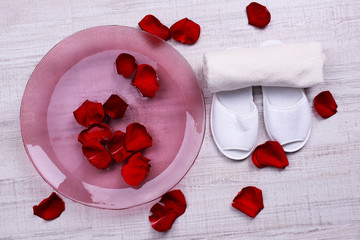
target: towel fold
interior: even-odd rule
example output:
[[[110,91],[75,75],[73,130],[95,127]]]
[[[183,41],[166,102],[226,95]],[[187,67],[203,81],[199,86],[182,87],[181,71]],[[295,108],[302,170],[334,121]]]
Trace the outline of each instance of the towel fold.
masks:
[[[323,69],[325,57],[322,51],[321,43],[317,42],[306,42],[302,43],[297,43],[251,48],[233,48],[225,50],[210,52],[204,54],[204,62],[203,73],[209,89],[212,92],[226,91],[258,85],[265,86],[278,86],[283,87],[306,88],[314,85],[323,82]]]

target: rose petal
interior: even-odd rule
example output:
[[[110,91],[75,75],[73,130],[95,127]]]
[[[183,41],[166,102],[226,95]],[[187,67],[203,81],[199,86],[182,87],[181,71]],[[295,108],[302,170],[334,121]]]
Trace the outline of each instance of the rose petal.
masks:
[[[131,55],[126,53],[123,53],[119,55],[116,60],[116,68],[117,72],[119,75],[123,75],[126,78],[130,78],[128,77],[132,76],[136,69],[136,65],[137,66],[135,58]]]
[[[101,122],[104,118],[104,111],[101,103],[94,102],[87,100],[80,106],[80,107],[73,112],[75,118],[78,123],[86,127],[92,124]]]
[[[252,160],[255,166],[259,168],[264,168],[262,167],[270,166],[283,169],[287,166],[289,165],[289,163],[286,155],[281,145],[276,141],[268,141],[256,147],[252,155]]]
[[[82,149],[83,153],[92,165],[99,169],[103,169],[107,168],[110,164],[112,159],[110,154],[98,141],[94,139],[90,139],[83,144]]]
[[[125,147],[125,133],[118,131],[114,132],[114,133],[111,138],[107,143],[107,147],[112,156],[112,158],[116,161],[120,163],[127,159],[128,158],[133,154],[132,152],[128,152]]]
[[[107,115],[113,119],[117,119],[122,118],[128,106],[128,104],[122,99],[117,95],[114,94],[109,97],[109,99],[103,104],[103,108],[104,110],[106,115]]]
[[[152,146],[152,138],[145,127],[139,123],[132,123],[127,126],[126,130],[125,145],[127,150],[130,151],[136,152],[146,148]]]
[[[158,79],[156,72],[152,66],[146,64],[142,64],[137,66],[137,70],[133,81],[132,84],[134,86],[141,92],[142,96],[151,98],[155,95],[159,88],[159,84]]]
[[[172,226],[177,217],[178,217],[184,213],[186,209],[186,202],[185,197],[181,191],[182,190],[173,190],[168,192],[161,197],[160,203],[156,203],[151,209],[152,214],[149,218],[153,228],[157,231],[161,232],[168,231]]]
[[[253,186],[250,186],[243,188],[237,195],[234,199],[232,205],[235,208],[241,211],[249,216],[253,218],[255,218],[258,213],[264,208],[263,202],[262,191],[259,189]]]
[[[139,152],[138,152],[129,158],[128,162],[123,165],[121,170],[121,174],[123,178],[126,183],[132,186],[136,186],[140,184],[147,176],[149,172],[149,166],[148,162],[151,161],[145,157]]]
[[[37,205],[33,206],[33,211],[34,215],[36,215],[45,220],[52,220],[60,216],[61,214],[65,209],[65,205],[62,199],[54,192],[49,196],[49,197],[43,200]]]
[[[96,123],[89,126],[89,127],[82,131],[80,133],[78,136],[78,141],[83,144],[87,141],[91,139],[94,139],[100,142],[101,143],[105,143],[111,136],[111,131],[109,127],[106,124],[102,123]]]
[[[187,18],[185,18],[180,20],[174,24],[170,27],[170,34],[173,39],[179,42],[186,44],[193,44],[198,41],[200,34],[200,27],[198,24]]]
[[[156,203],[151,209],[152,214],[153,215],[149,216],[149,220],[152,225],[153,229],[159,232],[164,232],[170,230],[173,224],[177,217],[176,213],[170,210],[169,208],[158,203]]]
[[[270,13],[266,7],[258,3],[254,2],[251,2],[246,8],[247,15],[248,19],[248,24],[252,25],[259,28],[263,28],[267,26],[269,23],[271,19],[271,17]]]
[[[182,190],[173,190],[169,192],[168,192],[161,197],[160,203],[162,203],[167,207],[173,211],[176,212],[177,217],[181,215],[185,212],[187,206],[185,197],[181,191]]]
[[[264,165],[258,162],[257,157],[257,153],[254,149],[254,151],[252,155],[252,160],[254,164],[256,167],[261,168],[266,167],[266,165]]]
[[[143,30],[159,37],[166,41],[167,40],[170,38],[169,29],[169,28],[161,23],[155,16],[151,15],[146,15],[138,24],[142,30]]]
[[[334,99],[333,96],[330,91],[324,91],[320,93],[314,98],[314,107],[316,111],[320,116],[324,118],[328,118],[335,114],[337,111],[337,104]]]

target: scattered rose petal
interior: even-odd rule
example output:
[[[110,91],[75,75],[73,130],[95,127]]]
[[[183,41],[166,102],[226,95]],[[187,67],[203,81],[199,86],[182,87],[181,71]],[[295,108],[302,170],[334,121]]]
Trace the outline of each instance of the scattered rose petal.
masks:
[[[114,132],[114,133],[111,138],[107,143],[107,147],[112,156],[112,158],[116,161],[120,163],[127,159],[128,158],[133,154],[132,152],[128,152],[125,147],[125,133],[118,131]]]
[[[177,217],[176,213],[172,211],[168,208],[158,203],[156,203],[150,210],[152,214],[153,215],[149,216],[149,220],[152,225],[153,229],[159,232],[164,232],[170,230],[173,224]]]
[[[181,191],[182,190],[173,190],[169,192],[168,192],[161,197],[160,203],[162,203],[167,207],[173,211],[176,212],[177,217],[178,217],[184,213],[186,209],[187,205],[186,202],[185,197]]]
[[[106,115],[107,115],[113,119],[117,119],[122,118],[128,106],[128,104],[122,99],[117,95],[114,94],[109,97],[109,99],[104,103],[103,108],[104,110]]]
[[[259,28],[263,28],[267,26],[269,23],[271,19],[271,17],[270,13],[266,7],[258,3],[254,2],[251,2],[246,8],[247,15],[248,19],[248,24],[252,25]]]
[[[96,123],[89,126],[89,127],[82,131],[80,133],[78,137],[78,141],[83,144],[87,141],[91,139],[94,139],[100,142],[101,143],[105,143],[111,136],[111,131],[109,127],[106,124],[102,123]]]
[[[333,96],[330,91],[324,91],[320,93],[314,98],[314,107],[316,111],[320,116],[324,118],[328,118],[335,114],[337,111],[337,104],[334,99]]]
[[[160,203],[156,203],[150,210],[152,214],[149,218],[150,223],[151,222],[153,229],[160,232],[168,231],[172,226],[177,217],[181,216],[185,212],[187,204],[186,203],[185,197],[181,191],[182,190],[173,190],[168,192],[161,197]]]
[[[110,164],[112,159],[110,154],[98,141],[94,139],[90,139],[90,140],[85,142],[82,147],[82,150],[84,154],[89,161],[92,165],[99,169],[103,169],[107,168]]]
[[[159,37],[166,41],[167,40],[170,38],[169,29],[169,28],[161,23],[155,16],[151,15],[146,15],[138,24],[142,30],[143,30]]]
[[[151,161],[145,157],[139,152],[138,152],[129,158],[128,162],[123,165],[121,170],[121,174],[123,178],[126,183],[132,186],[136,186],[140,184],[147,176],[149,172],[149,166],[148,162]]]
[[[249,216],[253,218],[255,218],[258,213],[264,208],[263,201],[262,191],[259,189],[253,186],[250,186],[243,188],[237,195],[234,199],[232,205],[235,208],[241,211]]]
[[[151,98],[155,95],[159,88],[159,84],[156,72],[152,66],[146,64],[142,64],[137,66],[137,70],[133,81],[132,84],[133,85],[141,92],[142,96]]]
[[[135,58],[131,55],[126,53],[123,53],[119,55],[116,60],[116,68],[117,72],[119,75],[123,75],[126,78],[128,78],[132,76],[136,69],[136,65],[137,66]]]
[[[276,141],[268,141],[256,147],[252,155],[252,160],[255,166],[259,168],[264,168],[262,167],[270,166],[283,169],[287,166],[289,165],[289,163],[286,155],[281,145]]]
[[[152,138],[145,127],[139,123],[133,123],[128,125],[126,129],[125,146],[128,151],[136,152],[146,148],[152,146]]]
[[[33,211],[34,215],[36,215],[45,220],[52,220],[60,216],[61,214],[65,209],[65,205],[62,199],[54,192],[49,196],[49,197],[43,200],[37,205],[33,206]]]
[[[86,127],[92,124],[101,122],[104,118],[104,111],[101,103],[94,102],[87,100],[80,106],[80,107],[73,112],[75,118],[78,123]]]
[[[173,24],[170,28],[170,34],[173,39],[179,42],[186,44],[194,44],[199,39],[200,33],[200,27],[198,24],[187,18],[184,18]]]

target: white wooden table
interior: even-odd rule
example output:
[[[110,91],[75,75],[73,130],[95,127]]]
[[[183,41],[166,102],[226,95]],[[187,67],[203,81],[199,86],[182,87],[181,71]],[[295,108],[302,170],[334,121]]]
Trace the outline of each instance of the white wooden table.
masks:
[[[299,1],[277,0],[258,1],[267,6],[272,15],[271,23],[265,30],[259,30],[247,24],[245,8],[251,1],[230,0],[226,1],[178,1],[112,0],[96,1],[54,0],[50,1],[0,0],[0,103],[1,107],[0,124],[0,239],[201,239],[360,239],[360,42],[360,2],[355,0],[305,0]],[[204,142],[197,160],[186,176],[176,187],[183,191],[188,201],[188,207],[184,215],[177,220],[171,230],[165,234],[154,231],[148,221],[149,211],[153,203],[126,210],[116,211],[90,208],[64,198],[67,210],[56,220],[47,222],[33,215],[32,207],[53,191],[34,169],[25,152],[21,138],[19,120],[20,103],[28,78],[39,61],[55,44],[72,33],[92,26],[113,24],[137,27],[137,23],[148,13],[152,13],[168,26],[182,18],[187,17],[200,24],[202,28],[200,40],[194,46],[184,46],[173,41],[169,41],[190,63],[197,75],[205,96],[208,123],[211,95],[202,78],[202,55],[207,50],[238,46],[245,47],[259,45],[263,40],[278,39],[287,42],[315,40],[322,42],[327,59],[324,71],[325,82],[306,90],[310,102],[320,91],[331,90],[339,106],[337,114],[326,120],[320,119],[313,110],[313,131],[308,144],[299,152],[288,155],[290,166],[283,171],[273,168],[257,169],[249,158],[239,163],[224,158],[216,148],[207,125]],[[232,199],[241,188],[250,185],[255,185],[263,190],[265,208],[254,220],[231,207]],[[257,86],[254,90],[254,98],[260,114],[259,144],[265,142],[268,138],[264,130],[262,111],[261,89]]]

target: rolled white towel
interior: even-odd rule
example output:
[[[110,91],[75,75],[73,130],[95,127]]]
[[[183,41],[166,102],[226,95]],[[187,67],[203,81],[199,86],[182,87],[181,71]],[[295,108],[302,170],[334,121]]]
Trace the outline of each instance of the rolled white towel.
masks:
[[[204,62],[203,73],[209,89],[212,92],[226,91],[258,85],[265,86],[277,86],[284,87],[305,88],[310,87],[323,81],[323,69],[325,57],[322,51],[321,43],[317,42],[298,43],[286,44],[252,48],[235,48],[205,53],[204,56]]]

